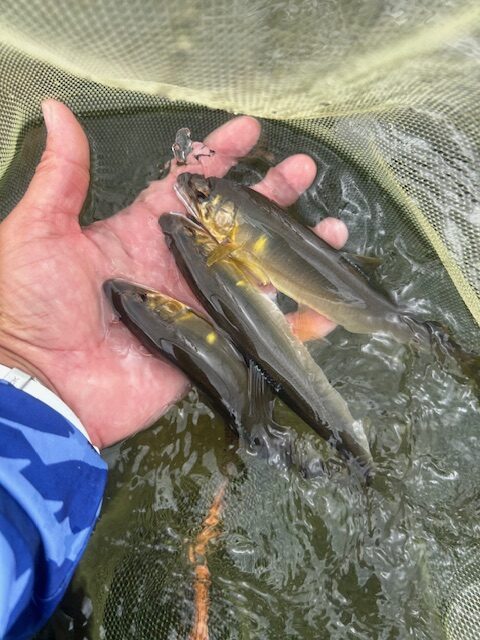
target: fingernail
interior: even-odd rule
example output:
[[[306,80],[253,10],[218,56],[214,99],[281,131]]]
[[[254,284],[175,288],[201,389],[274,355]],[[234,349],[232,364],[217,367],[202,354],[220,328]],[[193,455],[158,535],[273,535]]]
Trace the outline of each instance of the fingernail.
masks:
[[[42,102],[41,106],[46,127],[47,131],[51,131],[55,125],[55,110],[54,105],[51,100],[46,100]]]

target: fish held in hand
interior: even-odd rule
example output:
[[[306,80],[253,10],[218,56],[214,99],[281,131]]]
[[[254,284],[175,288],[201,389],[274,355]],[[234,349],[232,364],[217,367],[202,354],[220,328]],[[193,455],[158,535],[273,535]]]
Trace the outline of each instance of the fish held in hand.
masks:
[[[113,279],[105,282],[103,286],[104,292],[122,321],[139,340],[152,354],[166,358],[181,369],[207,396],[212,404],[226,419],[235,432],[247,442],[251,451],[277,465],[296,468],[304,477],[312,477],[323,472],[316,453],[311,451],[304,455],[297,447],[298,434],[291,429],[278,425],[272,417],[274,392],[259,369],[252,363],[246,364],[244,357],[239,353],[227,337],[206,319],[181,302],[161,293],[121,279]]]
[[[271,283],[281,292],[323,315],[353,333],[386,333],[401,343],[408,344],[420,351],[432,351],[442,359],[447,354],[455,359],[462,372],[480,388],[480,356],[463,350],[452,337],[448,329],[434,322],[422,322],[417,320],[406,310],[399,307],[384,293],[372,287],[365,275],[355,267],[344,252],[337,250],[321,239],[311,230],[293,219],[279,205],[252,189],[223,178],[205,178],[200,175],[185,173],[177,178],[176,192],[191,215],[195,217],[217,242],[218,246],[209,259],[209,263],[226,256],[232,256],[246,267],[261,283]]]
[[[124,280],[115,279],[106,281],[103,286],[105,293],[122,321],[147,349],[154,354],[164,357],[180,368],[209,396],[238,433],[249,409],[248,396],[240,391],[247,388],[248,378],[244,360],[229,341],[224,339],[207,320],[196,313],[188,306],[168,296]]]
[[[283,400],[311,427],[323,438],[330,442],[348,458],[355,458],[362,466],[371,467],[372,458],[367,439],[361,425],[354,420],[345,401],[332,386],[321,369],[312,358],[304,345],[293,334],[287,321],[275,304],[250,282],[249,277],[233,259],[221,257],[209,266],[208,259],[217,246],[217,242],[197,224],[180,215],[166,214],[161,216],[159,222],[179,268],[214,320],[232,339],[245,356],[254,360],[276,385]]]
[[[176,190],[189,212],[210,234],[219,245],[209,258],[209,265],[224,257],[231,256],[241,263],[264,284],[270,283],[285,294],[353,332],[394,331],[398,339],[404,341],[412,337],[411,327],[402,324],[398,319],[399,310],[389,299],[373,289],[365,278],[336,250],[318,237],[310,230],[289,217],[284,210],[269,199],[249,188],[225,179],[207,178],[194,174],[185,173],[177,178]]]

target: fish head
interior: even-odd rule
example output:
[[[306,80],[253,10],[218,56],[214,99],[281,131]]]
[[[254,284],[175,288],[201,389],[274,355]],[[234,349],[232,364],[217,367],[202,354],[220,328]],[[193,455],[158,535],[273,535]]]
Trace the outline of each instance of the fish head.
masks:
[[[179,175],[175,187],[176,193],[186,207],[189,214],[205,228],[217,242],[223,242],[232,239],[237,223],[238,207],[228,195],[224,186],[224,180],[213,178],[207,178],[201,175],[186,172]]]
[[[122,279],[111,279],[104,282],[103,289],[112,306],[123,321],[127,320],[137,326],[142,327],[149,318],[160,317],[166,322],[173,322],[190,310],[184,304],[159,292]]]
[[[217,241],[199,224],[193,220],[188,218],[181,214],[167,213],[160,216],[159,221],[160,226],[167,240],[167,244],[170,248],[174,247],[187,253],[195,250],[206,258],[217,245]]]

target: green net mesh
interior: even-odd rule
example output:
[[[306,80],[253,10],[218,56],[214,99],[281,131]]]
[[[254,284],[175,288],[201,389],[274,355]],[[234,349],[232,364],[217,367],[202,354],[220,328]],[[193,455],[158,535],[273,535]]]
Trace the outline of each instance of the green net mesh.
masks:
[[[455,575],[450,590],[451,598],[445,606],[444,617],[444,623],[447,639],[452,640],[471,637],[475,637],[472,630],[476,630],[477,635],[480,628],[480,614],[478,603],[480,596],[480,560],[478,552],[462,564],[460,570]]]
[[[383,259],[375,278],[403,300],[416,300],[419,313],[447,323],[466,347],[477,349],[480,318],[480,133],[478,109],[480,98],[480,5],[462,0],[281,1],[183,2],[85,0],[81,1],[0,1],[0,216],[6,215],[23,194],[42,151],[45,136],[39,104],[46,96],[61,99],[75,111],[88,133],[92,151],[92,183],[82,216],[85,223],[114,214],[161,172],[177,129],[187,125],[198,139],[238,112],[261,117],[263,132],[260,144],[231,174],[254,181],[273,163],[298,150],[312,154],[319,168],[316,182],[302,197],[294,213],[310,224],[327,214],[341,217],[350,228],[349,249],[356,253],[374,253]],[[360,637],[479,638],[478,484],[478,404],[461,385],[454,388],[445,373],[431,361],[396,361],[377,340],[340,333],[317,349],[322,361],[328,356],[329,375],[348,393],[362,418],[381,425],[375,453],[388,478],[378,503],[347,488],[342,479],[297,491],[270,469],[234,458],[238,471],[227,490],[223,540],[213,544],[211,638]],[[185,549],[207,511],[231,446],[219,421],[188,401],[170,418],[111,453],[111,478],[101,521],[69,594],[76,607],[73,626],[82,627],[80,611],[84,608],[86,638],[187,638],[193,613],[192,570]],[[385,378],[367,386],[365,373],[375,361],[388,369]],[[170,447],[190,453],[178,461]],[[277,495],[293,495],[278,504]],[[200,423],[206,435],[196,435]]]

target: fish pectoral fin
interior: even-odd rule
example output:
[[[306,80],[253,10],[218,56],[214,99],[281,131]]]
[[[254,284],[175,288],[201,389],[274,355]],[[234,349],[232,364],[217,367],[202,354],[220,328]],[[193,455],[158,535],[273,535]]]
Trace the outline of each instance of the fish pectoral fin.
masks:
[[[236,253],[232,256],[235,260],[235,264],[242,273],[246,281],[255,286],[265,286],[271,283],[271,280],[267,272],[256,262],[252,260],[249,260],[248,255],[242,254],[238,257]]]
[[[207,266],[211,266],[220,261],[231,256],[239,247],[235,243],[229,242],[224,243],[226,244],[221,244],[216,247],[209,255],[207,259]]]
[[[329,319],[321,315],[316,311],[304,305],[299,305],[298,310],[290,314],[289,318],[291,329],[295,336],[303,343],[308,342],[313,340],[327,342],[325,337],[335,326]]]

